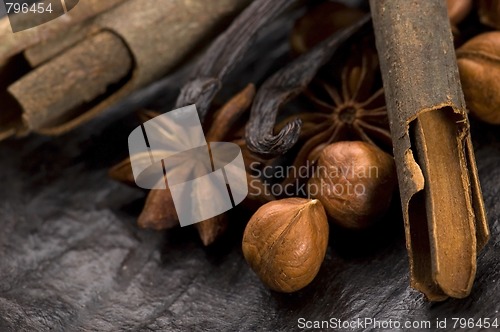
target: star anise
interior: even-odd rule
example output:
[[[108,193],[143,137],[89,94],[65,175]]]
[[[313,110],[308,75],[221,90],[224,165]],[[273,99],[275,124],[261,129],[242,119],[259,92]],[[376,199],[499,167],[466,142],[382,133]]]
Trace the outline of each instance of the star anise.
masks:
[[[313,111],[305,112],[298,115],[303,122],[301,141],[304,142],[295,159],[294,166],[306,165],[308,161],[314,163],[322,149],[333,142],[348,140],[361,140],[381,147],[387,151],[391,148],[391,139],[383,91],[382,87],[371,93],[373,86],[373,69],[377,68],[375,58],[370,53],[364,53],[361,57],[361,64],[357,65],[350,64],[345,66],[342,71],[340,89],[335,87],[324,81],[319,80],[314,83],[315,86],[308,89],[306,95],[315,107]]]
[[[292,117],[299,117],[303,124],[299,143],[300,148],[293,162],[294,167],[313,165],[321,152],[326,146],[337,141],[354,140],[361,140],[380,147],[384,150],[390,152],[392,143],[380,74],[377,55],[371,37],[366,37],[357,42],[357,44],[343,48],[349,50],[348,57],[341,69],[340,74],[336,74],[328,65],[322,70],[304,92],[310,105],[306,110]],[[297,179],[289,178],[283,181],[289,183]],[[301,38],[306,39],[308,34],[302,33]],[[281,123],[289,123],[289,118]],[[313,47],[314,43],[305,43]],[[299,34],[300,30],[293,32]],[[335,65],[339,62],[331,62]]]
[[[319,152],[327,145],[336,141],[349,140],[361,140],[381,147],[386,150],[391,146],[391,139],[387,114],[384,97],[383,88],[380,87],[374,91],[374,72],[379,69],[376,54],[368,51],[362,53],[359,64],[356,59],[352,59],[343,68],[341,76],[341,86],[338,88],[323,80],[318,79],[306,90],[305,94],[315,107],[314,111],[299,115],[304,125],[304,134],[308,140],[301,150],[300,154],[312,161],[316,160]]]
[[[259,180],[250,176],[250,166],[252,162],[264,162],[249,152],[243,139],[244,129],[244,123],[239,123],[251,104],[256,89],[251,84],[231,99],[215,113],[212,119],[208,119],[209,123],[206,138],[207,142],[232,141],[240,146],[245,162],[247,174],[247,179],[253,181],[249,189],[249,194],[245,203],[259,205],[275,198],[267,194],[265,190],[259,190]],[[144,208],[138,219],[138,225],[143,228],[162,230],[173,228],[179,224],[179,220],[173,202],[170,190],[166,189],[154,189],[149,192]],[[212,243],[223,234],[227,226],[227,217],[223,214],[195,224],[203,244],[208,245]],[[140,163],[143,158],[146,163],[150,162],[149,154],[131,156],[112,168],[109,173],[113,179],[135,186],[131,165],[131,157]],[[197,170],[186,166],[183,159],[176,160],[169,157],[169,163],[173,164],[172,170],[177,175],[184,177],[186,172],[205,172],[205,169]],[[140,115],[144,122],[156,117],[159,113],[144,110]],[[199,192],[204,192],[202,187]]]

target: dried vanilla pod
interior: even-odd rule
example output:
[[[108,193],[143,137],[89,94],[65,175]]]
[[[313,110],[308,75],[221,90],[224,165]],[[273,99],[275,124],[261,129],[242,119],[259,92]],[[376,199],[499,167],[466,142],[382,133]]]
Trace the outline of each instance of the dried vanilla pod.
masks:
[[[243,236],[242,250],[245,258],[251,267],[266,286],[276,291],[289,293],[297,291],[308,285],[317,274],[325,255],[328,242],[329,228],[325,211],[320,201],[301,198],[287,198],[265,204],[253,215],[248,223]]]
[[[380,147],[387,151],[392,150],[392,141],[389,130],[389,126],[373,33],[367,31],[344,43],[327,65],[317,72],[313,80],[308,84],[303,93],[303,101],[308,101],[301,108],[299,112],[284,119],[273,129],[278,132],[292,121],[298,119],[302,122],[297,151],[293,156],[291,167],[311,170],[322,150],[331,143],[348,140],[361,140]],[[291,37],[292,48],[301,53],[305,52],[317,45],[323,39],[344,28],[364,15],[362,11],[331,2],[326,2],[314,7],[296,22]],[[282,185],[294,185],[298,187],[306,181],[306,177],[294,174],[282,179]],[[322,33],[315,34],[318,30]]]
[[[394,148],[394,153],[399,183],[410,265],[411,286],[425,294],[429,300],[438,301],[448,297],[463,298],[470,293],[475,275],[477,253],[487,242],[489,234],[470,136],[468,120],[455,57],[452,35],[445,2],[440,0],[409,2],[386,0],[371,0],[370,4],[381,68]]]
[[[312,80],[318,71],[331,57],[340,45],[363,27],[369,22],[369,15],[366,16],[349,27],[326,40],[310,51],[304,54],[280,70],[268,79],[259,90],[252,107],[250,120],[246,128],[246,134],[247,144],[250,150],[265,157],[270,158],[286,152],[298,141],[301,128],[301,121],[297,119],[286,124],[277,135],[273,133],[278,112],[281,105],[300,94]]]
[[[212,142],[223,141],[224,139],[237,137],[243,134],[238,132],[240,128],[236,126],[237,121],[241,120],[245,113],[247,113],[253,101],[255,94],[255,86],[252,84],[248,84],[247,86],[232,98],[218,110],[215,113],[213,117],[213,121],[206,134],[206,138],[208,142]]]
[[[371,144],[360,141],[344,141],[331,144],[324,148],[319,157],[315,171],[308,183],[308,189],[311,197],[319,200],[323,205],[328,215],[334,223],[349,229],[362,229],[367,228],[380,220],[386,213],[390,206],[393,197],[397,182],[395,166],[393,157]]]
[[[243,57],[245,53],[251,46],[261,28],[269,23],[293,4],[297,0],[255,0],[236,18],[229,28],[216,39],[206,51],[197,64],[192,74],[192,78],[181,90],[176,103],[176,109],[191,104],[196,104],[200,119],[203,121],[213,99],[222,86],[224,79],[233,69]]]
[[[495,31],[481,34],[469,40],[457,50],[457,59],[461,82],[467,106],[472,115],[490,124],[500,124],[500,50],[500,32]]]
[[[292,164],[293,167],[312,167],[316,162],[322,150],[331,143],[342,141],[355,141],[360,140],[379,147],[388,152],[392,150],[392,141],[389,129],[389,124],[376,52],[374,44],[369,36],[361,42],[357,41],[347,49],[351,50],[349,59],[340,68],[340,77],[337,81],[331,70],[321,70],[304,91],[305,97],[311,104],[304,106],[304,110],[281,121],[275,130],[279,130],[293,119],[299,119],[303,122],[298,145],[300,146]],[[290,183],[300,183],[304,180],[291,175],[283,180],[283,185]]]

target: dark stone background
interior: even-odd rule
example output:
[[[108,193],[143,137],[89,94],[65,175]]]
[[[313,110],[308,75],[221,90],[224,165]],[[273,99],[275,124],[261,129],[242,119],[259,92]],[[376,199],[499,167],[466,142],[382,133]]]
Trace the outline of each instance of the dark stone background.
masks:
[[[127,155],[127,136],[138,124],[134,110],[146,105],[154,109],[169,109],[186,75],[184,70],[137,93],[99,118],[71,133],[57,138],[33,136],[0,143],[0,331],[140,330],[187,331],[296,331],[298,317],[313,320],[371,318],[382,320],[431,320],[448,318],[449,328],[452,317],[500,319],[500,222],[499,184],[500,180],[500,136],[497,128],[474,123],[473,129],[480,175],[493,238],[479,257],[477,275],[472,294],[466,299],[433,304],[425,301],[423,296],[409,287],[407,258],[401,218],[396,213],[375,229],[365,233],[352,234],[333,229],[326,258],[316,279],[302,291],[287,295],[270,292],[259,281],[244,261],[241,250],[242,233],[247,215],[240,211],[232,211],[229,234],[213,248],[204,248],[192,227],[161,233],[137,229],[135,221],[144,202],[145,192],[116,183],[107,177],[107,169]],[[253,48],[246,61],[233,76],[221,96],[222,100],[249,81],[259,82],[287,59],[286,33],[291,20],[285,19],[274,24],[263,39]]]

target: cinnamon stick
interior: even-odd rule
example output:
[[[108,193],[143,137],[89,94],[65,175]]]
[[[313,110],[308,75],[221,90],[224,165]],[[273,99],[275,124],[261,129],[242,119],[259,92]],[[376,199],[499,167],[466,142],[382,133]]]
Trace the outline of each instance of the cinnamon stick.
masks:
[[[110,32],[102,32],[82,42],[67,52],[64,57],[59,57],[33,71],[9,87],[8,90],[16,99],[23,109],[23,119],[26,125],[32,130],[38,130],[51,125],[56,125],[64,121],[70,116],[69,112],[91,101],[95,98],[106,93],[108,86],[119,81],[131,71],[133,62],[132,57],[127,47],[119,37]]]
[[[406,239],[410,265],[411,285],[425,294],[429,300],[440,301],[448,297],[463,298],[470,293],[476,271],[476,256],[488,240],[489,234],[470,136],[468,117],[459,79],[450,24],[447,15],[446,2],[439,0],[415,1],[370,0],[373,21],[391,127],[406,233]]]
[[[126,1],[127,0],[80,0],[78,5],[64,15],[57,18],[45,24],[26,30],[13,33],[11,25],[8,17],[0,18],[0,66],[6,62],[9,58],[38,43],[49,39],[68,28],[106,11]],[[28,17],[31,18],[36,18],[36,15]]]
[[[34,68],[45,62],[50,60],[58,55],[62,53],[82,40],[92,33],[93,27],[93,20],[92,19],[70,27],[66,30],[54,35],[51,39],[45,40],[28,48],[24,52],[24,56],[30,65]]]
[[[160,0],[146,3],[142,0],[122,0],[122,4],[94,18],[90,26],[82,27],[84,31],[71,31],[67,44],[73,46],[69,49],[61,49],[62,53],[49,59],[50,55],[42,54],[34,59],[29,49],[24,55],[34,64],[44,64],[25,76],[32,68],[21,54],[9,59],[9,65],[2,68],[2,55],[10,56],[25,49],[45,40],[51,43],[61,38],[60,32],[71,27],[77,30],[78,24],[65,25],[56,20],[46,23],[54,26],[14,41],[6,46],[0,44],[0,98],[5,95],[4,88],[9,87],[10,94],[5,97],[12,100],[9,108],[0,110],[9,121],[0,124],[0,138],[32,131],[47,135],[60,135],[95,117],[116,102],[140,88],[161,78],[196,50],[208,38],[247,4],[250,0],[221,0],[208,2],[204,0]],[[23,74],[6,77],[2,74],[3,69],[10,67],[13,60],[22,60]],[[96,34],[108,33],[108,44],[99,43],[101,51],[95,49]],[[81,81],[71,86],[65,85],[66,75],[72,80],[76,74]],[[96,76],[91,70],[104,67],[109,66],[105,74]],[[49,80],[57,89],[57,95],[49,91]],[[42,38],[38,33],[45,32],[50,36]],[[11,40],[0,32],[0,39]],[[67,16],[80,8],[79,3]],[[41,87],[34,82],[44,82]],[[101,52],[94,57],[93,51]],[[93,77],[91,82],[85,79],[86,74],[89,80]]]

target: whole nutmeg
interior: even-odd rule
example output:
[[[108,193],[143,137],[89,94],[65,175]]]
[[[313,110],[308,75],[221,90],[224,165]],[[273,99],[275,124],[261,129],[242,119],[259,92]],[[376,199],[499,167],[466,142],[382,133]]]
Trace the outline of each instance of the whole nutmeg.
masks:
[[[244,232],[242,248],[245,259],[266,286],[276,291],[289,293],[299,290],[309,284],[317,274],[325,256],[328,240],[329,227],[325,210],[319,201],[301,198],[287,198],[280,200],[269,202],[259,208],[249,221]]]
[[[330,143],[320,154],[314,173],[309,180],[308,187],[310,196],[321,201],[332,221],[343,227],[351,229],[363,229],[378,221],[387,211],[390,205],[396,185],[397,179],[393,157],[373,145],[359,141]]]
[[[467,106],[472,115],[490,124],[500,124],[500,32],[488,32],[477,36],[470,40],[457,50],[457,56],[461,82]]]

